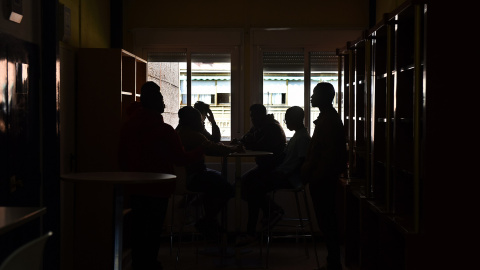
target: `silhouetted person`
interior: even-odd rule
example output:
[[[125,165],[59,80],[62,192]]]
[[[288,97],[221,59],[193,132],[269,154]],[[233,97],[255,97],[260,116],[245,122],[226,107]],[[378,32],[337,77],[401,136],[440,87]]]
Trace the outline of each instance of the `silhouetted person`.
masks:
[[[195,227],[201,232],[207,235],[207,237],[213,240],[221,229],[217,221],[217,217],[222,208],[226,205],[227,201],[234,196],[234,187],[217,171],[206,167],[204,159],[202,159],[197,162],[191,164],[186,167],[187,176],[186,185],[187,190],[204,193],[203,200],[205,212],[205,217],[196,222]],[[203,134],[204,127],[200,111],[190,106],[185,106],[178,111],[179,120],[179,124],[176,130],[179,135],[186,150],[195,149],[199,147],[203,148],[206,155],[215,156],[225,156],[233,152],[243,152],[242,146],[229,146],[213,142],[206,138]]]
[[[315,127],[306,159],[301,170],[305,180],[309,185],[310,194],[319,226],[324,235],[328,254],[326,259],[327,264],[325,269],[334,270],[342,269],[341,260],[339,234],[336,213],[336,193],[340,174],[346,170],[347,160],[346,145],[345,134],[343,124],[339,115],[333,107],[332,102],[335,95],[335,91],[333,85],[324,82],[316,85],[311,98],[312,107],[318,107],[320,111],[318,118],[314,121]]]
[[[254,104],[250,106],[250,117],[253,127],[239,140],[233,140],[233,144],[241,144],[248,150],[273,152],[273,155],[263,156],[255,158],[258,170],[270,171],[281,163],[283,158],[283,153],[286,143],[286,138],[282,127],[278,121],[274,119],[273,114],[267,114],[265,105],[259,104]]]
[[[220,142],[221,138],[221,133],[219,128],[217,124],[216,123],[214,116],[211,110],[209,105],[201,101],[197,101],[194,105],[194,108],[200,111],[202,118],[203,124],[205,121],[205,119],[208,119],[211,124],[212,128],[212,134],[209,133],[204,126],[202,133],[208,140],[215,142]]]
[[[163,122],[162,114],[165,107],[162,94],[158,85],[153,82],[146,82],[141,89],[141,102],[135,102],[128,109],[129,118],[124,124],[121,129],[119,151],[119,161],[121,170],[125,171],[146,172],[153,172],[174,174],[174,165],[184,165],[201,159],[203,155],[203,148],[194,149],[190,152],[185,151],[178,136],[173,127]],[[175,181],[171,184],[131,185],[125,189],[131,199],[132,215],[132,269],[137,270],[158,270],[163,269],[161,263],[157,261],[161,235],[169,198],[175,189]]]
[[[264,196],[261,195],[265,191],[260,191],[260,195],[256,194],[257,191],[252,190],[251,184],[257,181],[260,181],[270,174],[274,168],[281,164],[284,156],[284,151],[286,143],[286,139],[284,131],[279,122],[275,120],[272,114],[267,114],[265,106],[261,104],[254,104],[250,106],[250,116],[253,126],[239,141],[235,140],[231,143],[238,143],[243,145],[248,150],[273,152],[273,155],[256,157],[256,167],[245,173],[242,177],[242,199],[249,201],[249,216],[247,226],[247,234],[238,236],[237,245],[244,245],[254,241],[255,231],[257,223],[260,205],[259,198]],[[256,199],[252,200],[249,196],[250,191],[253,195]],[[278,210],[277,212],[281,215],[284,211]]]
[[[245,179],[244,186],[244,197],[248,203],[249,214],[247,225],[247,235],[242,237],[236,245],[241,246],[256,242],[255,231],[258,219],[259,210],[262,209],[264,217],[262,221],[262,229],[264,230],[275,225],[282,217],[284,213],[282,208],[270,199],[267,195],[267,193],[277,189],[286,188],[290,189],[302,186],[302,182],[300,173],[300,169],[305,159],[310,141],[310,136],[304,125],[304,112],[302,107],[294,106],[287,109],[285,116],[285,122],[288,129],[295,132],[293,136],[288,143],[284,150],[284,157],[282,163],[276,167],[269,173],[260,179],[252,178]],[[268,217],[268,207],[269,202],[272,206],[269,220]]]

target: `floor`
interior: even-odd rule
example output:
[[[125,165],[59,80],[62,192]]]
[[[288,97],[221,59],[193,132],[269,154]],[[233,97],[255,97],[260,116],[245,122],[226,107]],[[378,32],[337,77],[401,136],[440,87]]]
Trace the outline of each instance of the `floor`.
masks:
[[[165,238],[159,253],[159,259],[162,263],[165,270],[170,269],[188,270],[207,269],[266,269],[266,247],[259,244],[246,248],[239,249],[236,257],[235,249],[229,243],[233,243],[233,239],[227,240],[227,248],[221,253],[217,243],[208,243],[204,240],[183,242],[178,250],[176,244],[171,252],[170,248],[169,238]],[[309,256],[305,254],[305,244],[302,239],[298,242],[294,239],[273,239],[270,245],[268,265],[268,269],[277,270],[304,269],[318,269],[315,257],[313,242],[307,239],[307,245]],[[324,265],[326,253],[325,243],[320,240],[316,243],[318,258],[320,266]],[[178,263],[176,263],[176,253],[179,249],[179,256]],[[198,247],[198,254],[195,252]]]

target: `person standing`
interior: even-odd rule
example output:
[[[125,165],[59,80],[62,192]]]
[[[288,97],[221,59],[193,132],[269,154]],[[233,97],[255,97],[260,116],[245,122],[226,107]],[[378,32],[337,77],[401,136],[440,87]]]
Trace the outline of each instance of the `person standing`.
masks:
[[[121,171],[152,172],[174,174],[174,165],[179,166],[185,165],[202,159],[204,154],[201,147],[196,148],[189,152],[185,151],[180,139],[173,127],[165,123],[162,116],[165,106],[160,88],[156,83],[149,81],[142,86],[140,102],[133,102],[127,110],[129,117],[121,127],[119,149],[119,163]],[[175,189],[175,181],[170,184],[160,184],[138,185],[132,184],[125,189],[131,204],[132,212],[132,269],[137,270],[163,270],[162,264],[157,260],[161,239],[161,235],[169,198]]]
[[[311,98],[312,107],[318,107],[320,111],[318,118],[314,121],[315,127],[305,162],[302,166],[301,171],[305,184],[308,183],[312,201],[319,226],[324,235],[328,254],[326,259],[327,265],[322,269],[333,270],[338,270],[342,269],[341,260],[340,243],[336,212],[336,192],[340,174],[346,171],[347,163],[347,157],[345,133],[343,124],[339,115],[332,104],[333,99],[335,95],[335,90],[332,84],[324,82],[317,84],[314,89]]]

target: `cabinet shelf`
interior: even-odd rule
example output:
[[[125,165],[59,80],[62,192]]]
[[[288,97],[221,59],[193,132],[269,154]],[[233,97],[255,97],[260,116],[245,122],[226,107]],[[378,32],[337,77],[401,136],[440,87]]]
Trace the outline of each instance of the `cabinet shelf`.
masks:
[[[111,171],[118,170],[118,145],[121,124],[126,116],[126,107],[136,100],[136,96],[140,93],[140,88],[146,81],[146,61],[122,49],[94,48],[81,48],[78,53],[78,86],[77,113],[78,117],[77,126],[77,168],[78,172],[91,171]]]
[[[426,10],[419,1],[409,1],[392,13],[385,15],[384,20],[354,42],[347,43],[348,53],[342,54],[345,78],[344,82],[344,118],[349,136],[349,151],[351,175],[358,176],[362,181],[348,189],[357,201],[348,201],[363,210],[358,216],[346,218],[359,227],[360,236],[355,236],[354,229],[350,232],[353,238],[358,237],[359,244],[352,242],[353,247],[346,247],[346,250],[355,251],[356,255],[352,253],[348,257],[351,262],[359,264],[363,261],[360,254],[370,254],[374,257],[381,257],[382,247],[392,248],[386,239],[391,237],[399,241],[405,241],[405,236],[418,233],[420,219],[419,202],[420,198],[419,185],[421,174],[422,155],[418,152],[423,139],[421,130],[425,122],[423,114],[418,112],[418,108],[422,106],[424,86],[422,77],[426,68],[423,50],[424,25],[423,14]],[[392,269],[390,263],[382,260],[376,267],[369,265],[360,265],[360,269]],[[399,245],[406,249],[411,246],[406,241]],[[401,260],[405,258],[393,253],[396,259]],[[358,187],[363,187],[361,192]]]

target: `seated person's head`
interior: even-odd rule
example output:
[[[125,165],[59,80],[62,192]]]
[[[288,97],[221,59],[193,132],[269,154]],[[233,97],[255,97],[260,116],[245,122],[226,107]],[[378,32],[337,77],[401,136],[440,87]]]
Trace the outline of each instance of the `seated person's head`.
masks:
[[[201,112],[201,116],[202,114],[202,118],[204,121],[210,108],[210,105],[205,103],[201,101],[197,101],[194,105],[194,108]]]
[[[257,127],[261,126],[262,123],[266,115],[267,115],[266,108],[263,104],[254,104],[250,106],[250,116],[253,126]]]
[[[160,87],[155,83],[151,81],[148,81],[142,86],[140,100],[143,108],[161,113],[165,112],[164,111],[165,106],[163,98],[163,96],[160,91]]]
[[[323,82],[319,83],[314,87],[313,94],[311,98],[312,106],[315,107],[327,107],[332,105],[333,99],[335,95],[335,90],[332,84],[327,82]]]
[[[204,129],[204,125],[202,119],[201,112],[191,106],[186,106],[178,110],[179,124],[181,126],[185,126],[197,131],[201,131]]]
[[[296,129],[304,126],[304,111],[301,107],[297,106],[293,106],[289,108],[288,108],[285,114],[285,119],[286,125],[289,130],[296,130]]]

